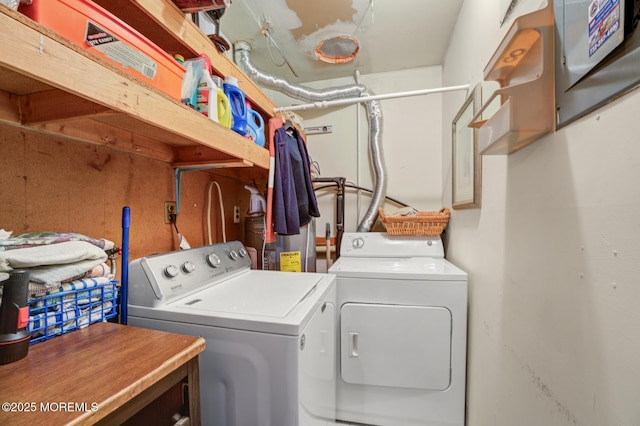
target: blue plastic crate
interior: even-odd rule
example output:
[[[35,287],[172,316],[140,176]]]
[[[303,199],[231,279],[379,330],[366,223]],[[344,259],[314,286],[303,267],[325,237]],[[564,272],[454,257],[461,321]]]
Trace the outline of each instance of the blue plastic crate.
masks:
[[[83,280],[83,285],[65,292],[61,287],[60,291],[38,298],[30,299],[28,303],[29,307],[29,323],[27,329],[32,334],[31,343],[32,344],[84,327],[96,322],[105,321],[117,315],[118,295],[117,281],[111,281],[105,284],[91,286],[91,279]]]

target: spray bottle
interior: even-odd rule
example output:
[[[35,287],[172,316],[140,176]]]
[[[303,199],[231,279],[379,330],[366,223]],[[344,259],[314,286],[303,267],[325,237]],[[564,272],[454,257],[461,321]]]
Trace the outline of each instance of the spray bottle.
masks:
[[[250,201],[250,206],[249,210],[247,214],[249,216],[260,216],[264,214],[266,210],[266,203],[264,198],[259,192],[256,188],[245,184],[245,189],[251,192]]]

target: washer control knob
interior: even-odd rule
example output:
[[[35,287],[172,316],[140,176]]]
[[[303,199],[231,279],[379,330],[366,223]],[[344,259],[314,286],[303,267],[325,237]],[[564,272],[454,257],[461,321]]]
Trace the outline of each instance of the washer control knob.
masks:
[[[214,254],[208,254],[206,258],[207,263],[212,267],[215,268],[219,266],[221,262],[221,260],[218,255]]]
[[[190,261],[185,261],[182,266],[182,270],[186,273],[192,273],[194,270],[195,272],[196,266]]]
[[[245,258],[247,254],[247,252],[244,248],[240,248],[238,251],[238,253],[241,258]]]
[[[172,265],[170,265],[164,268],[164,275],[169,278],[174,278],[179,275],[179,270],[176,266]]]
[[[236,251],[232,250],[231,252],[230,250],[229,256],[232,260],[236,260],[238,257],[238,253]]]
[[[352,246],[356,249],[362,248],[364,245],[364,239],[360,237],[356,237],[352,242]]]

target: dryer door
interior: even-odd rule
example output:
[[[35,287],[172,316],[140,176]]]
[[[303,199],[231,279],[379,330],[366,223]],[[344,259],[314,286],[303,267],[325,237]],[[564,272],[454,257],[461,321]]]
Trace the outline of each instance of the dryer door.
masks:
[[[353,384],[436,390],[446,390],[450,384],[451,352],[451,312],[443,307],[408,306],[400,305],[345,303],[341,309],[341,376],[345,382]]]

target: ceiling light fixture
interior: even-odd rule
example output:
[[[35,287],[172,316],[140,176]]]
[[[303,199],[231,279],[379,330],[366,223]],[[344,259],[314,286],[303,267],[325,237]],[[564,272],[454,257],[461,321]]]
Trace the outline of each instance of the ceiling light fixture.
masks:
[[[340,64],[348,62],[354,59],[359,52],[359,42],[354,38],[350,36],[342,35],[331,37],[320,42],[315,49],[315,54],[317,58],[327,63]]]

